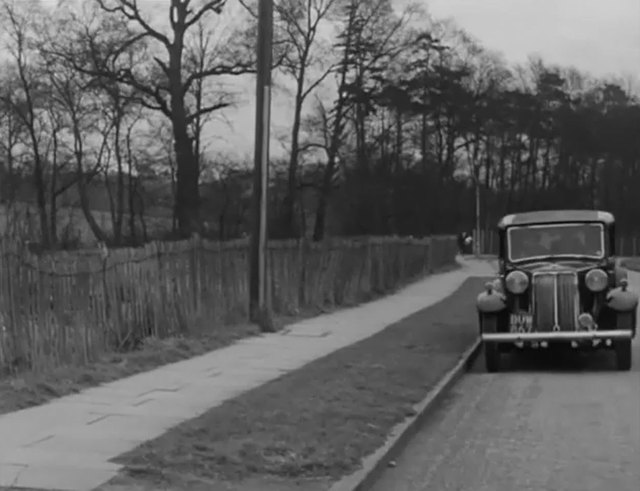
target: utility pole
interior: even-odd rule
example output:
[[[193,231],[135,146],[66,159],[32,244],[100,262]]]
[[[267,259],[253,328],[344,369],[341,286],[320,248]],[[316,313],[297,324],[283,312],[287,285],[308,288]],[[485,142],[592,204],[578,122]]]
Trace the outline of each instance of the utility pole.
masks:
[[[257,73],[256,97],[255,146],[254,155],[252,229],[250,251],[250,271],[249,275],[250,315],[251,321],[259,324],[263,331],[271,331],[272,327],[267,302],[267,203],[269,159],[272,48],[273,40],[273,0],[259,0],[258,5]]]
[[[474,213],[475,214],[474,219],[475,222],[472,234],[473,238],[473,253],[478,257],[481,252],[480,239],[481,233],[480,229],[481,225],[481,210],[480,181],[479,177],[472,169],[471,176],[471,182],[473,186],[475,200]]]
[[[480,204],[481,203],[480,196],[480,184],[478,176],[476,176],[475,180],[475,218],[476,238],[474,242],[475,254],[479,258],[481,251],[480,239],[481,235]]]

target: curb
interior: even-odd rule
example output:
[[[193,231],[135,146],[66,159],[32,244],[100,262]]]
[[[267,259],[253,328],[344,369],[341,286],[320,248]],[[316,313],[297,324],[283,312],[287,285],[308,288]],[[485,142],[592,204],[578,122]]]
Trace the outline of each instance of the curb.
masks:
[[[329,491],[364,491],[372,486],[393,458],[399,455],[408,442],[420,429],[430,411],[441,398],[468,369],[472,364],[480,350],[481,342],[478,338],[471,348],[465,351],[456,365],[448,371],[423,400],[414,406],[414,415],[407,418],[392,429],[386,443],[380,448],[365,458],[360,469],[336,482],[330,487]]]

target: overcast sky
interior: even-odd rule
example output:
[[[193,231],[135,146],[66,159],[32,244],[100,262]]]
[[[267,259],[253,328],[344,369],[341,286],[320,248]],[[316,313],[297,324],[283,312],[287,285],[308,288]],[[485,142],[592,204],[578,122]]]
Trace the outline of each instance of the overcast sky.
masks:
[[[423,0],[434,17],[453,17],[459,25],[491,49],[503,52],[508,60],[516,62],[525,61],[529,54],[538,53],[547,61],[564,65],[571,65],[597,75],[632,73],[640,77],[640,0]]]
[[[515,63],[525,62],[530,54],[538,54],[549,63],[571,66],[598,76],[633,74],[640,79],[640,0],[393,0],[397,6],[410,2],[423,2],[429,12],[436,18],[452,17],[458,25],[475,37],[485,47],[503,53],[507,61]],[[250,160],[253,150],[255,80],[252,76],[239,78],[234,89],[241,93],[236,106],[219,113],[226,121],[213,123],[206,133],[211,133],[212,147],[220,152],[244,156]],[[288,133],[291,122],[291,97],[275,93],[272,108],[272,155],[282,155],[286,150],[277,141],[277,134]],[[146,10],[154,6],[163,20],[168,0],[141,0]],[[43,0],[47,5],[55,4],[56,0]],[[230,7],[237,2],[229,0]]]

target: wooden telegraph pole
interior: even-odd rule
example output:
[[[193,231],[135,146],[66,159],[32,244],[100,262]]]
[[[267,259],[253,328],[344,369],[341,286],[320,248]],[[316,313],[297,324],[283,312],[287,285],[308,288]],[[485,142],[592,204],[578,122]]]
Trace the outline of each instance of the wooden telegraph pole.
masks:
[[[269,157],[270,123],[272,49],[273,39],[273,0],[259,0],[258,16],[257,63],[255,143],[253,183],[253,215],[250,254],[250,274],[249,283],[250,305],[250,314],[252,322],[258,323],[263,330],[272,330],[268,306],[267,277],[267,204]]]
[[[479,178],[480,177],[476,176],[475,181],[475,222],[476,236],[473,244],[475,252],[476,257],[479,257],[481,253],[481,226],[481,214],[480,185]]]

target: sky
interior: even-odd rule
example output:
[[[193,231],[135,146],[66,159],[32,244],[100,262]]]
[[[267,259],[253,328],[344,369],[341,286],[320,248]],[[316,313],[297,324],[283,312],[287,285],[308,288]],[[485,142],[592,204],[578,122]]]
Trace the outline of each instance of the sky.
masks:
[[[529,55],[538,54],[548,63],[574,67],[597,76],[632,75],[640,79],[640,0],[393,0],[398,8],[407,3],[422,3],[436,20],[450,17],[489,50],[501,52],[509,63],[525,63]],[[220,112],[219,117],[209,128],[211,147],[222,153],[251,160],[253,151],[255,87],[255,77],[247,76],[233,81],[238,103],[234,107]],[[292,97],[276,90],[272,104],[272,137],[271,152],[274,157],[286,154],[286,147],[279,143],[279,137],[288,133],[291,123]],[[165,20],[167,0],[140,0],[148,14],[150,8]],[[57,0],[42,0],[46,4],[54,4]],[[229,0],[230,7],[236,2]]]
[[[526,61],[528,55],[536,53],[551,63],[573,66],[600,76],[612,74],[633,73],[640,78],[640,0],[423,0],[431,14],[436,18],[453,17],[458,25],[470,33],[488,48],[502,52],[507,60],[513,62]]]
[[[468,32],[487,48],[502,53],[509,63],[525,63],[530,55],[537,54],[549,63],[570,66],[597,76],[615,76],[632,74],[640,80],[640,0],[420,0],[435,19],[452,17],[459,26]],[[248,144],[252,149],[253,119],[252,98],[250,94],[247,104],[238,107],[234,117],[229,118],[233,126],[250,129],[249,133],[239,134],[235,130],[228,136],[235,141],[244,143],[236,144],[236,149]],[[281,100],[272,110],[273,120],[272,130],[281,133],[288,128],[289,114],[286,101]],[[279,144],[272,144],[272,154],[280,154],[283,150]],[[398,7],[417,0],[395,0]]]
[[[633,73],[640,77],[640,0],[393,0],[398,7],[408,3],[422,4],[436,18],[453,17],[456,23],[473,35],[486,47],[503,53],[507,60],[515,62],[525,61],[529,54],[538,53],[547,61],[572,66],[599,75]],[[162,9],[170,0],[140,0],[147,13],[151,6]],[[227,10],[237,11],[236,1],[228,0]],[[42,0],[45,5],[54,5],[59,0]]]

